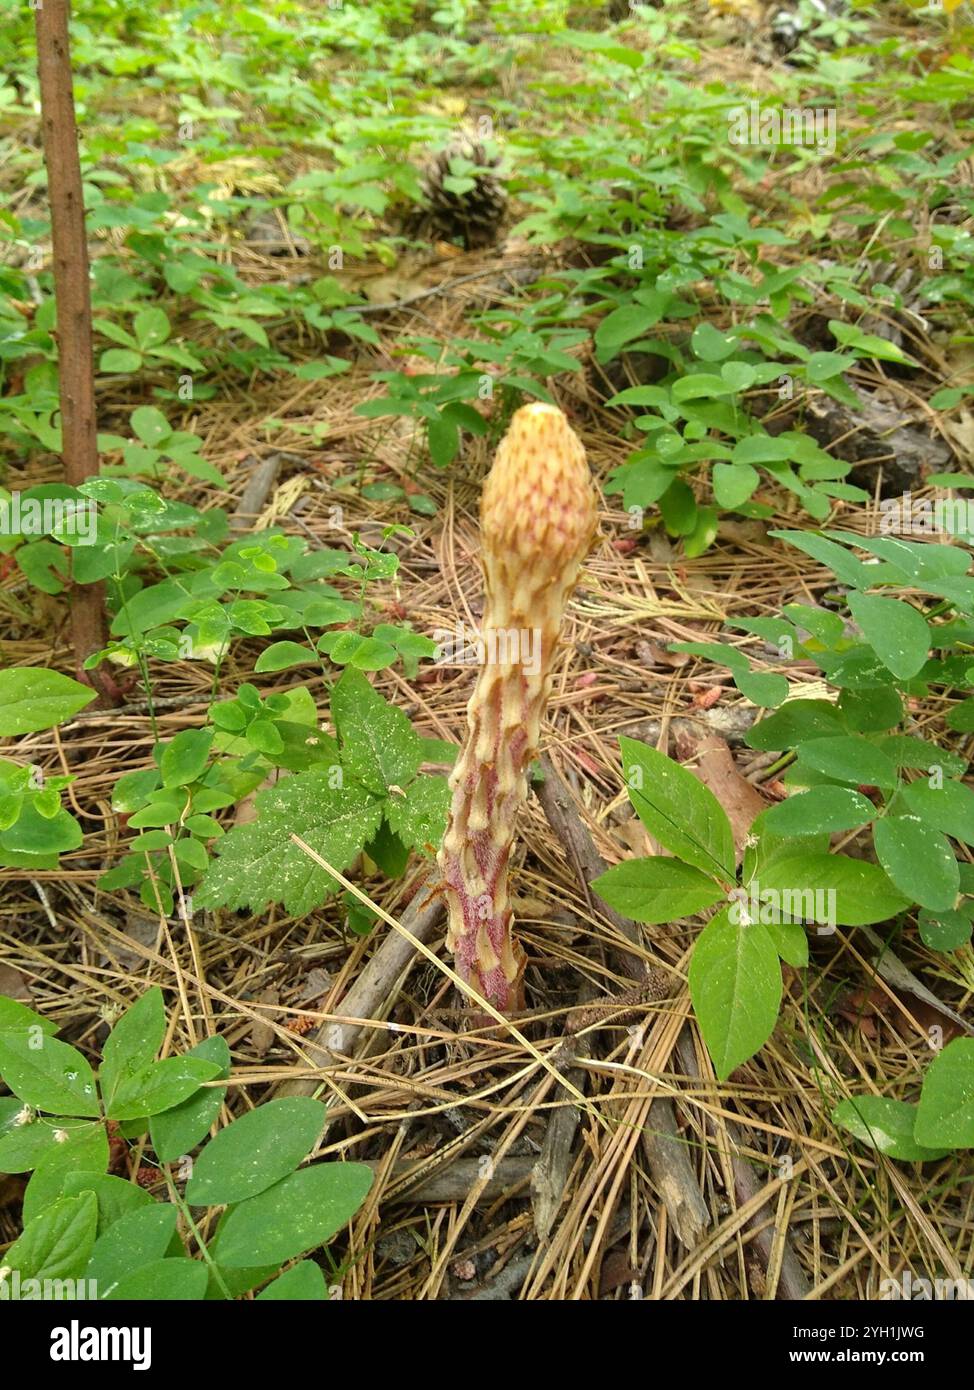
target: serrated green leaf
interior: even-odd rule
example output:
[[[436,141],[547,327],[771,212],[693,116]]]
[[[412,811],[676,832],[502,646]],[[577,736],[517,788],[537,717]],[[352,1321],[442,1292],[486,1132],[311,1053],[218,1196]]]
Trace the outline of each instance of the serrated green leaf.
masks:
[[[259,910],[273,902],[282,902],[289,914],[305,915],[337,890],[339,885],[290,839],[294,832],[337,869],[345,870],[380,826],[383,802],[347,779],[344,786],[333,787],[331,772],[314,769],[286,778],[279,785],[256,795],[257,818],[253,823],[234,826],[215,846],[217,856],[194,891],[194,900],[203,907],[226,906]]]
[[[398,709],[384,700],[359,671],[350,668],[345,671],[332,689],[331,712],[342,750],[342,763],[347,772],[375,794],[384,796],[391,785],[405,788],[417,773],[422,759],[422,746],[407,717]]]
[[[438,849],[445,830],[450,801],[450,790],[447,778],[429,775],[418,779],[405,789],[404,795],[392,794],[385,803],[384,812],[391,829],[407,847],[432,852],[428,848]]]

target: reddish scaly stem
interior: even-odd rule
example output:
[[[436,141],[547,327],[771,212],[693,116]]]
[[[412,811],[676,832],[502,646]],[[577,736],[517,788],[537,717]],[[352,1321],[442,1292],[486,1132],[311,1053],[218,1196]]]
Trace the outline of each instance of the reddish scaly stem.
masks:
[[[551,667],[567,600],[593,536],[596,520],[595,498],[583,449],[560,409],[535,403],[516,412],[484,488],[481,517],[487,600],[482,637],[485,657],[468,708],[468,735],[450,783],[453,793],[450,820],[439,856],[449,908],[449,940],[459,974],[502,1011],[518,1007],[525,958],[513,935],[506,879],[517,813],[526,796],[526,769],[537,748],[542,715],[549,691]]]

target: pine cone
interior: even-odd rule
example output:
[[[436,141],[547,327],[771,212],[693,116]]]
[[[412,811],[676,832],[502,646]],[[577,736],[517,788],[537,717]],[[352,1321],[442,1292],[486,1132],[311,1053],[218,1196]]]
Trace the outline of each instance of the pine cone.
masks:
[[[487,170],[496,169],[500,162],[499,158],[490,156],[482,145],[463,138],[454,141],[430,160],[423,177],[423,207],[407,221],[407,232],[414,237],[459,242],[467,250],[490,246],[496,241],[498,230],[506,211],[507,197],[503,183]],[[461,193],[450,188],[447,181],[456,177],[473,179],[473,186]],[[468,171],[463,164],[476,165],[476,171]]]

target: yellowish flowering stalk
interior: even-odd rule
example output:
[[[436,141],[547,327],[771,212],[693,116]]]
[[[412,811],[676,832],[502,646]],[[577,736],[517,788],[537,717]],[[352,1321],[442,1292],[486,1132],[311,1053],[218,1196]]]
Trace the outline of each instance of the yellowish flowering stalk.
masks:
[[[596,500],[583,447],[559,408],[533,403],[517,411],[499,447],[481,499],[481,526],[487,599],[482,630],[484,658],[468,708],[468,735],[451,779],[452,801],[449,823],[438,860],[443,875],[449,913],[448,945],[454,952],[457,972],[502,1012],[518,1008],[525,956],[513,937],[506,878],[517,813],[526,796],[526,770],[537,749],[541,718],[550,688],[550,674],[566,605],[595,533]]]

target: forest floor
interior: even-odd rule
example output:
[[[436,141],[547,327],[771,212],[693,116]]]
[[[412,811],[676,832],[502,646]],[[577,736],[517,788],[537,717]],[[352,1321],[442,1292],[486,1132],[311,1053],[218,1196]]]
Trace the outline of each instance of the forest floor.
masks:
[[[628,803],[617,736],[639,737],[691,767],[729,813],[739,851],[755,814],[785,797],[776,755],[750,750],[743,740],[760,711],[735,688],[729,670],[668,649],[671,643],[713,639],[734,618],[775,616],[786,602],[818,603],[836,587],[829,570],[769,537],[770,530],[813,525],[795,492],[762,480],[763,515],[721,511],[710,547],[690,556],[653,507],[639,524],[605,480],[633,454],[632,430],[606,401],[628,384],[643,384],[638,353],[600,362],[591,339],[570,348],[578,370],[541,374],[585,445],[600,499],[600,529],[567,618],[542,735],[547,792],[536,783],[521,815],[511,877],[517,931],[528,957],[525,1010],[513,1031],[478,1025],[446,976],[443,926],[396,980],[348,1056],[323,1071],[313,1066],[308,1039],[343,1018],[343,999],[391,926],[355,933],[339,898],[297,918],[280,908],[160,918],[131,890],[98,887],[132,835],[111,799],[119,775],[149,766],[155,741],[204,724],[214,693],[213,664],[187,660],[152,663],[152,710],[133,674],[119,708],[91,708],[57,728],[6,741],[4,755],[74,776],[66,798],[86,837],[55,869],[0,871],[0,989],[54,1018],[79,1047],[97,1049],[109,1019],[152,983],[180,1002],[172,1047],[219,1030],[234,1054],[228,1114],[310,1077],[330,1108],[321,1154],[370,1162],[377,1180],[337,1253],[345,1299],[875,1298],[880,1280],[910,1270],[959,1273],[974,1238],[974,1194],[964,1153],[928,1165],[896,1163],[854,1143],[829,1120],[838,1099],[864,1091],[895,1095],[928,1064],[930,1027],[958,1036],[974,990],[974,956],[928,950],[914,930],[897,938],[894,971],[875,966],[884,946],[848,927],[812,940],[809,969],[786,967],[782,1018],[769,1044],[720,1083],[690,1010],[685,971],[699,921],[637,927],[608,915],[588,888],[594,854],[608,864],[658,850]],[[337,278],[358,297],[375,341],[327,341],[347,369],[321,379],[229,360],[209,371],[210,395],[165,407],[199,437],[222,486],[171,473],[158,483],[167,496],[234,515],[266,460],[265,487],[247,493],[248,523],[335,548],[360,540],[398,555],[399,572],[369,588],[370,620],[408,624],[422,634],[476,629],[483,603],[477,504],[509,401],[476,402],[489,430],[468,435],[448,468],[429,463],[422,419],[357,413],[385,391],[375,372],[435,370],[414,348],[420,338],[448,345],[470,336],[476,316],[501,308],[517,318],[519,297],[605,262],[588,234],[511,232],[512,214],[497,244],[471,252],[445,241],[397,252],[394,265],[364,251]],[[905,373],[863,356],[854,383],[925,440],[923,467],[968,468],[973,416],[930,409],[934,391],[973,379],[963,343],[946,365],[942,338],[889,309],[920,370]],[[674,32],[670,71],[690,89],[770,90],[785,67],[771,52],[763,8],[694,6],[692,36]],[[796,160],[756,184],[734,175],[750,213],[795,236],[765,251],[765,263],[785,270],[802,256],[855,259],[870,249],[866,218],[799,230],[804,208],[820,207],[826,177],[812,160]],[[269,251],[266,222],[210,223],[211,253],[249,288],[307,289],[327,255],[274,208],[279,238]],[[8,566],[0,624],[4,664],[73,670],[63,594],[41,594]],[[428,661],[411,677],[395,664],[372,678],[423,737],[460,744],[475,668]],[[545,41],[498,74],[504,95],[537,88],[536,119],[561,112],[560,139],[580,138],[589,117],[572,111],[574,84],[599,86],[577,52]],[[232,81],[207,74],[142,88],[137,75],[89,75],[80,76],[86,123],[159,119],[166,84],[225,106]],[[265,695],[305,683],[326,719],[327,681],[306,673],[253,674],[263,641],[236,639],[218,672],[223,695],[252,680]],[[260,176],[272,181],[265,197],[319,165],[294,136],[280,160],[254,150],[245,173],[219,166],[233,197],[251,197]],[[397,921],[430,874],[430,861],[414,855],[397,881],[360,862],[350,877]],[[160,400],[152,374],[98,377],[99,428],[119,432],[134,405]],[[824,320],[843,316],[839,297],[819,285],[815,298],[789,305],[788,328],[813,348]],[[438,120],[492,105],[497,84],[473,78],[437,89]],[[697,316],[653,331],[676,342],[703,320],[726,326],[734,314],[698,275]],[[831,525],[873,533],[884,479],[880,458],[866,505],[836,503]],[[295,366],[321,357],[321,337],[308,324],[268,326]],[[8,457],[7,487],[57,480],[57,456]],[[191,149],[167,178],[174,208],[195,189],[212,154]],[[911,704],[913,728],[942,732],[945,698],[934,693]],[[8,168],[17,217],[40,215],[21,160]],[[20,1179],[0,1185],[0,1241],[14,1238]],[[828,697],[819,671],[790,665],[791,696]],[[225,327],[196,315],[194,347],[219,349]],[[774,647],[755,640],[747,651],[757,671],[781,668]],[[107,229],[92,249],[127,255],[121,234]],[[639,55],[650,43],[633,24],[617,40]],[[514,207],[526,214],[531,181],[522,169]],[[897,31],[873,19],[867,40],[879,46]],[[347,56],[338,49],[324,63],[337,76]],[[698,60],[679,57],[681,43],[700,43]],[[480,41],[478,63],[489,68],[492,42]],[[646,964],[667,987],[645,988]],[[544,144],[540,129],[514,153]],[[182,326],[177,291],[166,310]]]

